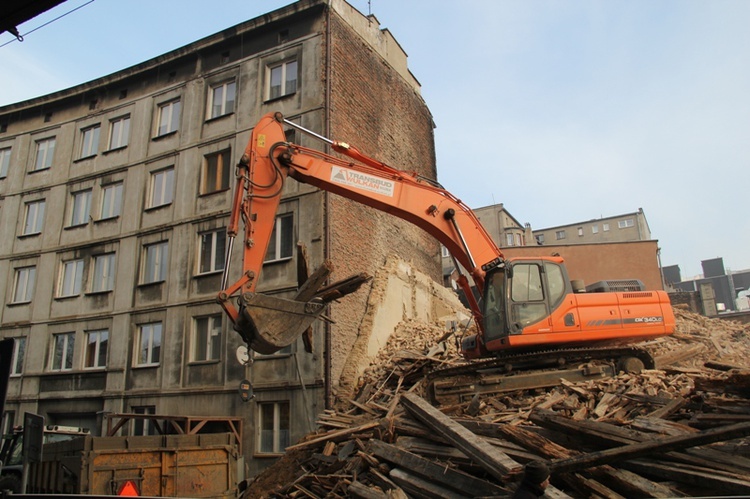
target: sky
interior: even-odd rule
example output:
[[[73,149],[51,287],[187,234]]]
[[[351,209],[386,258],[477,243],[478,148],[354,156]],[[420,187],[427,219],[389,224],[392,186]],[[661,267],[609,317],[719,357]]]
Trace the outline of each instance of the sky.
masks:
[[[372,13],[391,32],[408,55],[409,68],[422,85],[422,95],[434,118],[438,176],[442,185],[474,209],[500,202],[519,221],[540,229],[644,210],[653,238],[659,241],[662,265],[679,265],[684,279],[702,274],[700,261],[722,257],[726,268],[735,271],[750,269],[750,33],[750,0],[467,0],[460,2],[441,0],[349,0],[363,14]],[[10,33],[0,34],[0,106],[54,92],[111,74],[291,3],[287,0],[225,0],[220,3],[196,0],[70,0],[18,27],[25,40],[18,43]]]

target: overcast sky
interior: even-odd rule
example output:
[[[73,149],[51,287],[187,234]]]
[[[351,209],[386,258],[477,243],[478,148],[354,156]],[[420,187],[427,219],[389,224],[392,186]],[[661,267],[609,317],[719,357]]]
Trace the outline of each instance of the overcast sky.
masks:
[[[633,0],[627,1],[467,0],[463,2],[435,0],[351,0],[351,4],[365,14],[374,13],[382,27],[390,30],[408,55],[410,69],[422,85],[422,94],[434,118],[439,181],[473,208],[502,202],[516,219],[538,229],[634,212],[643,207],[654,239],[658,238],[663,266],[679,264],[684,279],[701,273],[700,261],[723,256],[725,267],[737,271],[750,268],[750,2],[746,0]],[[84,7],[26,36],[25,40],[0,47],[0,105],[17,102],[93,80],[170,51],[292,2],[275,0],[158,0],[71,0],[18,27],[22,35],[75,8]],[[14,38],[7,33],[0,35],[0,46]]]

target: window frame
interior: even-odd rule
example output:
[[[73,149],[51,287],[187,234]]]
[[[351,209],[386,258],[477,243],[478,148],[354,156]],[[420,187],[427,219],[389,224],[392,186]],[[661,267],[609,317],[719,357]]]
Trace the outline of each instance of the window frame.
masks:
[[[270,101],[278,99],[295,94],[299,87],[299,60],[297,56],[266,65],[265,100]],[[288,70],[291,65],[294,65],[295,78],[292,80],[287,79]],[[279,80],[279,85],[273,85],[274,79],[274,72],[280,69]],[[290,82],[294,82],[294,89],[287,88]],[[278,94],[274,94],[274,88],[278,88]]]
[[[211,120],[230,115],[234,113],[237,106],[237,77],[223,80],[209,86],[209,100],[207,108],[207,120]],[[217,109],[216,101],[217,97],[217,90],[221,89],[221,95],[218,97],[222,100]],[[227,98],[227,89],[232,88],[233,98],[231,101]],[[228,102],[231,102],[231,109],[228,110]]]
[[[137,368],[144,367],[158,367],[160,363],[161,348],[163,343],[163,323],[160,321],[138,324],[137,332],[137,336],[134,348],[133,367]],[[145,353],[143,348],[144,335],[145,331],[149,333],[148,338],[148,343]],[[145,355],[145,362],[144,360],[143,352]],[[156,354],[153,353],[156,349]],[[156,328],[158,325],[158,331]]]
[[[292,260],[294,252],[294,235],[295,231],[294,222],[294,212],[287,212],[289,213],[278,214],[275,219],[274,227],[269,238],[269,242],[268,249],[264,258],[263,264]],[[289,255],[283,254],[284,250],[284,230],[283,221],[287,219],[291,219],[288,229],[291,233],[289,239]],[[269,258],[269,253],[273,250],[274,253],[273,258]]]
[[[288,399],[283,401],[266,401],[257,403],[258,410],[257,417],[256,453],[260,455],[279,455],[284,453],[286,447],[290,445],[291,441],[291,403]],[[273,412],[270,430],[263,428],[267,418],[264,414],[264,408],[272,407]],[[267,439],[263,432],[271,431],[272,442],[270,451],[265,446]],[[282,406],[286,406],[286,420],[282,422],[283,410]],[[281,427],[284,422],[287,428]],[[282,434],[286,430],[286,437]]]
[[[30,303],[33,299],[35,284],[36,265],[28,265],[15,268],[12,295],[13,300],[10,304],[17,304]],[[18,288],[21,283],[21,277],[25,275],[23,282],[23,288]],[[19,291],[24,295],[19,300]]]
[[[231,147],[210,153],[204,155],[201,172],[200,195],[203,196],[223,192],[230,189],[231,185]],[[214,166],[213,162],[214,158],[216,161]],[[211,172],[215,167],[215,171]]]
[[[85,332],[85,342],[83,364],[83,369],[88,370],[99,370],[106,369],[107,365],[109,333],[109,329],[99,329]],[[91,337],[95,337],[93,344],[93,352],[91,351],[92,345]],[[93,362],[89,362],[92,352],[93,354]],[[104,344],[104,351],[102,354],[102,344]],[[103,355],[103,364],[99,364],[102,360]]]
[[[120,181],[106,184],[101,186],[101,194],[100,215],[99,220],[107,220],[116,218],[120,216],[122,212],[122,205],[124,186],[124,182]],[[110,195],[112,191],[114,191],[114,195]]]
[[[116,274],[116,252],[115,251],[92,256],[92,264],[93,272],[91,272],[91,293],[104,293],[113,291]],[[100,262],[106,261],[104,268],[100,267]],[[99,278],[100,268],[102,274]]]
[[[83,284],[84,259],[80,258],[61,262],[58,280],[56,298],[68,298],[80,296]],[[72,268],[72,274],[68,272]],[[72,277],[72,281],[67,278]]]
[[[630,218],[627,219],[618,221],[618,229],[624,229],[634,227],[635,225],[634,219]]]
[[[181,115],[181,99],[180,97],[157,104],[157,116],[154,139],[155,138],[163,137],[175,133],[179,130]],[[168,109],[168,115],[166,121],[164,118],[164,111]],[[175,111],[175,105],[177,108]],[[167,126],[165,127],[165,122]]]
[[[49,362],[49,371],[54,372],[72,371],[73,370],[75,350],[75,332],[65,332],[63,333],[57,333],[52,335],[52,345]],[[60,361],[59,367],[56,367],[56,362],[58,358],[58,340],[63,340],[59,361]]]
[[[20,337],[13,337],[14,343],[11,361],[11,365],[10,376],[19,376],[23,374],[27,341],[27,336],[22,336]]]
[[[25,202],[24,213],[24,225],[21,236],[28,236],[41,234],[44,224],[44,219],[46,208],[46,199],[37,199],[37,200]],[[29,216],[33,205],[34,209],[33,214]]]
[[[0,147],[0,179],[7,178],[10,166],[10,160],[12,156],[12,145],[7,147]]]
[[[68,218],[68,228],[87,225],[90,219],[92,194],[93,190],[89,188],[71,192],[70,197],[71,200],[70,211]],[[83,200],[83,204],[79,203]]]
[[[143,245],[141,276],[140,284],[145,285],[160,283],[166,281],[169,263],[169,240],[162,240],[156,242]],[[156,253],[151,253],[152,248]]]
[[[556,241],[557,240],[562,240],[566,239],[566,231],[564,230],[559,230],[555,232]]]
[[[34,164],[32,168],[32,172],[47,170],[52,167],[56,145],[56,136],[52,136],[41,139],[35,141],[36,148],[34,156]]]
[[[205,275],[224,271],[226,264],[226,228],[221,228],[200,232],[198,235],[198,248],[197,275]],[[204,267],[206,251],[208,245],[210,252],[208,256],[208,268]],[[223,249],[221,252],[218,244],[220,236],[223,236]],[[207,238],[211,239],[207,246]]]
[[[609,223],[603,223],[602,229],[604,233],[610,230],[610,226]]]
[[[95,156],[98,154],[98,149],[101,127],[99,123],[81,129],[81,141],[79,153],[79,159],[83,159]],[[88,134],[94,134],[92,136]]]
[[[593,224],[591,228],[592,230],[592,234],[596,234],[600,231],[599,230],[598,224]]]
[[[112,151],[124,148],[129,145],[130,125],[131,118],[129,113],[112,119],[109,122],[108,147],[107,151]]]
[[[148,200],[149,204],[146,209],[154,209],[170,205],[174,202],[175,176],[175,169],[173,165],[168,167],[159,169],[151,172]],[[157,189],[158,185],[162,187],[158,189],[159,199],[156,199]],[[163,175],[165,176],[163,180],[156,181]]]
[[[223,336],[223,329],[222,314],[213,314],[193,317],[193,323],[190,350],[190,363],[213,363],[221,360]],[[205,320],[205,330],[201,326]],[[214,343],[216,340],[218,344]]]

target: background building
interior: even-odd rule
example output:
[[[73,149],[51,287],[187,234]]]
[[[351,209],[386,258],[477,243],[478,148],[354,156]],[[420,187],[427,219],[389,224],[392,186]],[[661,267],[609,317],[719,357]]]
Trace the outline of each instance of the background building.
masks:
[[[642,207],[637,212],[619,215],[605,218],[593,219],[589,221],[541,229],[534,230],[533,234],[539,244],[582,244],[608,242],[642,241],[651,239],[651,232]]]
[[[59,92],[0,108],[0,221],[7,231],[0,244],[0,273],[7,283],[1,288],[0,337],[16,339],[4,425],[20,424],[24,411],[45,415],[47,423],[88,427],[98,434],[106,412],[240,417],[244,422],[244,449],[252,473],[258,471],[289,444],[313,429],[316,414],[329,405],[367,306],[367,289],[331,306],[328,314],[336,323],[315,324],[313,355],[295,345],[243,367],[234,357],[241,342],[215,301],[224,264],[225,227],[231,202],[234,167],[258,118],[274,110],[318,133],[345,140],[385,162],[434,179],[436,175],[432,119],[404,53],[388,31],[341,0],[303,0],[121,71]],[[374,274],[391,254],[399,255],[436,280],[440,274],[438,244],[427,234],[392,217],[290,180],[285,186],[276,225],[276,243],[268,252],[259,290],[288,295],[297,287],[296,241],[305,242],[312,268],[329,258],[335,265],[333,281],[361,271]],[[252,379],[256,402],[242,403],[236,391],[242,378]],[[322,145],[290,133],[290,139],[319,149]],[[129,427],[131,433],[149,433],[148,423]],[[240,278],[236,267],[229,282]]]

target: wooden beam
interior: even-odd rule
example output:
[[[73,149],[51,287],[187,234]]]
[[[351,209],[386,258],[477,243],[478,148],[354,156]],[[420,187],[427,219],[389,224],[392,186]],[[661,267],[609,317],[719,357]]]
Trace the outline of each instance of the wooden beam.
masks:
[[[391,462],[431,481],[437,482],[454,490],[472,496],[481,496],[507,494],[506,490],[490,482],[475,477],[462,471],[439,465],[427,459],[379,440],[370,440],[370,450],[375,456]]]
[[[556,472],[568,472],[581,470],[589,467],[642,457],[656,453],[663,454],[674,450],[709,444],[716,442],[740,438],[750,435],[750,423],[740,423],[732,425],[706,430],[697,434],[693,434],[663,438],[585,454],[566,459],[550,462],[550,468]]]
[[[485,469],[491,475],[502,482],[508,481],[509,471],[520,471],[521,465],[517,462],[456,422],[435,408],[422,398],[413,393],[403,393],[401,397],[401,403],[412,415],[446,439]]]

